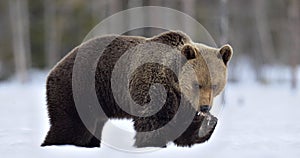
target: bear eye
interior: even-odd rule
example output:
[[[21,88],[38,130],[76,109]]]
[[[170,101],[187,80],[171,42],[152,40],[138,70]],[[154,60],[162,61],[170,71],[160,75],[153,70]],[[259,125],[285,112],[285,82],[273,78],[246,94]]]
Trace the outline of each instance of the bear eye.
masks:
[[[203,86],[198,84],[198,88],[201,89],[203,88]]]
[[[217,85],[212,85],[211,89],[212,88],[214,90],[218,89],[217,88]]]
[[[197,83],[195,83],[193,87],[197,89],[202,89],[203,87],[203,86]]]

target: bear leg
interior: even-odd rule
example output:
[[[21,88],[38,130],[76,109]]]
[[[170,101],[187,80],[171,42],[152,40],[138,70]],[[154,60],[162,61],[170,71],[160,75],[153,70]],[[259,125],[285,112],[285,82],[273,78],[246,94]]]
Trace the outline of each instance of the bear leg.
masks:
[[[150,147],[157,147],[166,148],[167,141],[164,139],[166,138],[163,134],[155,133],[143,133],[138,132],[135,137],[135,142],[134,146],[139,147],[137,148]]]
[[[100,147],[101,142],[102,132],[104,126],[106,122],[107,121],[100,121],[102,122],[97,122],[96,129],[95,133],[89,142],[87,146],[88,147]]]
[[[51,126],[49,131],[44,142],[41,146],[58,145],[73,145],[83,147],[100,147],[100,141],[91,133],[88,130],[81,121],[78,121],[74,122],[74,120],[70,121],[66,121],[66,118],[63,122],[57,123]],[[98,127],[97,130],[102,130],[103,127]],[[102,132],[97,132],[100,133]]]
[[[137,133],[136,132],[135,138],[135,142],[134,146],[139,147],[137,148],[148,147],[160,147],[165,148],[167,143],[168,143],[168,138],[166,134],[167,133],[159,132],[161,131],[155,129],[158,129],[160,127],[161,123],[157,118],[153,118],[149,119],[145,118],[139,118],[134,120],[134,127]]]
[[[187,146],[189,147],[195,144],[197,144],[205,142],[205,141],[209,140],[217,124],[217,118],[210,114],[206,114],[208,115],[196,115],[193,121],[183,134],[175,140],[174,139],[174,143],[178,146]],[[202,125],[205,128],[201,128]],[[201,130],[200,133],[199,132],[199,130]],[[198,134],[200,134],[201,132],[201,135]]]

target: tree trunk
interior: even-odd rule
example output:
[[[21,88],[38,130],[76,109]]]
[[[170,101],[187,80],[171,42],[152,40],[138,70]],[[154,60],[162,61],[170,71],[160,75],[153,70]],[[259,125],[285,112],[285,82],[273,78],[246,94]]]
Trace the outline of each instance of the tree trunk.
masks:
[[[269,62],[271,63],[275,61],[275,59],[273,53],[275,52],[273,44],[273,42],[270,30],[268,24],[268,19],[266,11],[266,1],[262,0],[255,0],[254,3],[255,13],[256,15],[255,16],[257,27],[260,45],[261,47],[261,52],[256,52],[257,55],[254,60],[261,58],[263,59],[262,63],[259,63],[259,69],[261,69],[261,65],[262,66],[267,63],[265,62]],[[266,82],[266,78],[263,76],[259,76],[261,83],[262,82]],[[257,72],[261,72],[261,70],[256,70]]]
[[[255,0],[255,5],[256,11],[255,9],[256,17],[255,15],[257,27],[261,45],[262,50],[261,54],[263,55],[266,60],[267,58],[270,62],[274,61],[274,57],[272,53],[274,53],[274,48],[271,33],[268,24],[268,20],[266,12],[266,2],[262,0]]]
[[[59,59],[60,57],[58,47],[58,36],[57,38],[58,33],[57,30],[58,30],[57,26],[56,11],[56,1],[54,0],[44,0],[44,5],[45,13],[44,11],[45,23],[45,27],[44,32],[45,30],[45,51],[47,59],[46,58],[47,63],[47,67],[50,68],[54,66]]]
[[[229,32],[228,27],[229,29],[228,24],[228,15],[227,0],[221,0],[220,4],[221,16],[220,14],[221,19],[220,26],[220,45],[223,45],[228,43],[228,30]],[[226,103],[226,91],[224,91],[221,96],[221,102],[224,106]]]
[[[220,44],[223,45],[228,43],[228,30],[229,32],[228,27],[229,29],[228,24],[228,15],[227,0],[221,0],[220,4],[221,8],[220,6],[221,13],[220,28]]]
[[[145,16],[148,16],[146,17],[148,21],[147,23],[146,21],[146,25],[148,24],[158,26],[156,25],[163,24],[164,24],[163,18],[158,18],[156,17],[161,17],[161,16],[163,17],[164,15],[160,15],[160,13],[158,12],[154,12],[150,10]],[[151,37],[156,35],[162,32],[161,31],[161,30],[157,28],[151,28],[147,29],[149,31],[144,33],[147,37]],[[148,4],[146,5],[153,6],[161,6],[163,5],[163,1],[159,0],[150,0]]]
[[[12,38],[15,68],[18,79],[23,83],[27,81],[28,81],[28,69],[30,66],[31,61],[30,46],[29,24],[29,16],[27,0],[10,0],[9,2],[10,20],[12,32]]]
[[[91,0],[91,4],[90,2],[91,8],[91,12],[93,20],[96,23],[94,24],[99,24],[97,23],[101,22],[102,19],[104,19],[106,11],[103,6],[106,5],[106,1],[92,0]]]
[[[116,0],[109,0],[105,1],[107,2],[107,8],[106,17],[112,16],[114,14],[120,11],[122,11],[122,3],[123,5],[122,1]],[[107,21],[109,22],[109,27],[107,28],[108,33],[112,34],[117,33],[114,31],[118,30],[119,27],[124,27],[122,26],[121,25],[124,25],[124,19],[120,19],[121,21],[120,20],[120,26],[118,25],[113,24],[115,23],[111,23],[111,21]]]
[[[182,5],[183,9],[182,7],[184,13],[187,14],[193,18],[197,18],[194,16],[196,16],[195,9],[195,4],[196,6],[195,0],[185,0],[187,1],[182,1]],[[195,26],[193,25],[189,22],[188,23],[188,19],[184,18],[186,19],[180,19],[183,20],[183,25],[184,30],[183,31],[187,33],[188,32],[189,32],[189,36],[193,39],[195,40],[196,39],[195,35],[197,35]]]
[[[128,20],[127,18],[126,20],[125,18],[125,26],[126,24],[128,29],[130,28],[134,28],[132,27],[135,26],[139,24],[145,24],[145,19],[144,14],[136,15],[135,15],[131,13],[130,12]],[[136,7],[137,6],[143,6],[143,1],[137,0],[128,0],[128,4],[127,5],[129,9],[132,8]],[[145,35],[144,29],[142,28],[134,31],[133,30],[129,30],[128,35],[141,35],[141,36]]]
[[[290,63],[291,71],[291,87],[292,89],[296,89],[297,87],[297,69],[298,57],[299,59],[298,53],[300,52],[299,43],[300,43],[299,38],[299,4],[298,0],[292,0],[289,2],[288,9],[288,29],[290,33],[290,37],[292,42],[291,45]]]

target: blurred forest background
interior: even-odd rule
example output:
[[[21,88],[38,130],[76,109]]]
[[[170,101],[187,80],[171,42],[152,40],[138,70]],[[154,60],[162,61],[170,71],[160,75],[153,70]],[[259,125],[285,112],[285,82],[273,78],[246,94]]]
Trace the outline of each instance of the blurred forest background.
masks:
[[[300,13],[300,4],[299,0],[187,0],[2,0],[0,3],[0,81],[5,80],[14,75],[16,75],[20,82],[25,82],[29,80],[28,73],[33,69],[48,70],[74,47],[80,44],[88,32],[97,24],[102,20],[115,13],[130,8],[142,6],[162,6],[175,9],[190,15],[197,20],[205,27],[215,40],[218,46],[227,43],[231,44],[234,49],[234,56],[231,66],[229,79],[233,82],[240,82],[240,63],[248,63],[253,71],[256,81],[266,84],[273,81],[266,75],[269,67],[285,67],[288,71],[289,76],[286,82],[289,82],[292,88],[297,88],[297,68],[300,63],[300,33],[299,29]],[[148,37],[157,33],[148,29],[139,30],[139,34]],[[137,19],[127,19],[129,23]],[[279,76],[278,80],[282,80]]]

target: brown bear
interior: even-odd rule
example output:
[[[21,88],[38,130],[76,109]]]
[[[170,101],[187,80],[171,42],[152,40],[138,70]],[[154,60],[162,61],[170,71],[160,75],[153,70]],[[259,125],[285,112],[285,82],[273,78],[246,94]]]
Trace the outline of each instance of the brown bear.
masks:
[[[50,121],[50,129],[42,146],[67,144],[85,147],[100,147],[101,133],[105,122],[110,118],[122,119],[127,118],[133,119],[136,132],[135,140],[135,147],[165,147],[167,143],[172,141],[179,146],[190,146],[197,143],[201,143],[209,139],[216,125],[217,119],[209,113],[213,100],[224,88],[227,81],[227,66],[232,54],[232,49],[229,45],[225,45],[220,48],[215,48],[194,42],[185,34],[179,31],[168,31],[151,38],[147,38],[135,36],[118,36],[112,35],[95,38],[90,40],[75,48],[52,69],[47,79],[47,104]],[[89,51],[101,54],[95,65],[94,87],[89,85],[83,86],[76,83],[75,87],[80,89],[82,95],[87,94],[94,89],[103,114],[91,117],[91,123],[94,127],[92,131],[82,120],[75,103],[74,92],[74,72],[76,57],[80,53],[88,54]],[[86,112],[90,112],[96,105],[89,105],[89,95],[86,99]],[[205,132],[201,131],[202,124],[211,122],[212,126]],[[120,85],[112,86],[125,76],[126,81]],[[133,102],[141,107],[136,109],[126,95],[130,97]],[[123,90],[122,85],[128,86],[129,95]],[[161,55],[152,63],[152,59],[157,58],[155,53]],[[85,81],[85,76],[79,76],[81,80]],[[131,74],[120,75],[125,71]],[[121,103],[115,98],[122,98]],[[155,62],[159,59],[163,64]],[[120,63],[121,59],[127,59]],[[178,126],[183,128],[178,130]],[[115,71],[117,66],[119,70]]]

